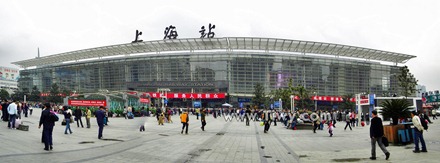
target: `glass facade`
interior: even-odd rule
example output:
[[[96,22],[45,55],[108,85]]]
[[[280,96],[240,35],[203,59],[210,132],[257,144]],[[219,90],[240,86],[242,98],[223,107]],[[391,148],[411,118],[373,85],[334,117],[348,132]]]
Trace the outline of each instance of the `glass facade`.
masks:
[[[363,92],[374,93],[380,95],[398,92],[397,75],[400,67],[362,60],[347,59],[309,55],[274,53],[248,52],[231,52],[179,53],[157,54],[152,55],[134,56],[79,62],[42,67],[20,71],[19,86],[31,89],[34,85],[44,92],[48,92],[52,83],[55,83],[70,90],[82,93],[89,93],[105,89],[111,91],[132,90],[148,92],[156,92],[158,88],[169,88],[173,92],[226,92],[235,96],[252,96],[255,83],[262,83],[266,89],[267,93],[274,89],[287,86],[291,78],[294,85],[303,85],[308,89],[312,89],[319,95],[338,96]]]

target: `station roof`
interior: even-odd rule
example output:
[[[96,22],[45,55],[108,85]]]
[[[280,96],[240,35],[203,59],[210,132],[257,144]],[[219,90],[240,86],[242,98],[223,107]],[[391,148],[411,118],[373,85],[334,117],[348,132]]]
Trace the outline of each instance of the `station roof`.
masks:
[[[308,41],[271,38],[245,37],[226,37],[222,38],[194,38],[178,39],[160,40],[139,42],[105,46],[68,52],[42,57],[15,62],[11,63],[24,68],[35,66],[40,66],[63,63],[61,62],[76,61],[86,59],[106,57],[144,53],[154,53],[178,51],[189,51],[191,52],[201,50],[223,50],[227,51],[242,50],[253,50],[271,52],[286,52],[308,54],[316,54],[333,56],[338,57],[346,57],[370,60],[382,61],[396,63],[403,63],[416,56],[399,53],[385,51],[346,45]]]

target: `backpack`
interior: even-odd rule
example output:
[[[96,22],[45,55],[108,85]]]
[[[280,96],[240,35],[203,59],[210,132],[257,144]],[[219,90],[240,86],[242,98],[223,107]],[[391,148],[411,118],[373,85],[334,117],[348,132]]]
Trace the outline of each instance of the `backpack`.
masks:
[[[54,122],[58,121],[59,120],[58,116],[53,113],[50,113],[49,115],[49,119]]]
[[[421,122],[422,127],[423,125],[424,130],[427,130],[428,129],[428,125],[427,124],[426,119],[422,118],[424,117],[419,117]]]

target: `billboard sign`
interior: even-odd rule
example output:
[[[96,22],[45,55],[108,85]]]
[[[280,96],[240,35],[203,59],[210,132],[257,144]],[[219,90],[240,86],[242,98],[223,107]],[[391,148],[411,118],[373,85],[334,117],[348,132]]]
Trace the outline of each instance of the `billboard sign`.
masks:
[[[106,100],[68,100],[68,105],[71,106],[106,106]]]

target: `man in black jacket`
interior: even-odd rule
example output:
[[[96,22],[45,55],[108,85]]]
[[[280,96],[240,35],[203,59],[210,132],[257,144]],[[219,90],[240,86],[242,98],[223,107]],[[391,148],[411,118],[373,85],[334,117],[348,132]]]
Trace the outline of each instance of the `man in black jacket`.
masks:
[[[77,120],[77,125],[79,128],[79,123],[80,123],[82,128],[84,128],[83,125],[82,120],[81,116],[82,118],[82,110],[78,107],[77,106],[74,113],[75,117],[76,122]]]
[[[44,150],[48,151],[50,145],[50,150],[54,149],[53,148],[52,139],[52,134],[55,123],[58,119],[58,117],[53,113],[51,113],[51,108],[49,103],[44,104],[45,110],[42,111],[39,123],[39,127],[37,128],[41,128],[41,125],[43,125],[43,138],[45,146]]]
[[[370,130],[370,134],[372,150],[371,152],[372,156],[370,158],[371,160],[375,160],[376,158],[376,141],[379,145],[379,146],[386,156],[386,160],[388,160],[390,155],[386,148],[382,142],[382,138],[384,134],[383,130],[383,126],[382,121],[377,115],[377,111],[375,110],[372,111],[372,116]]]

